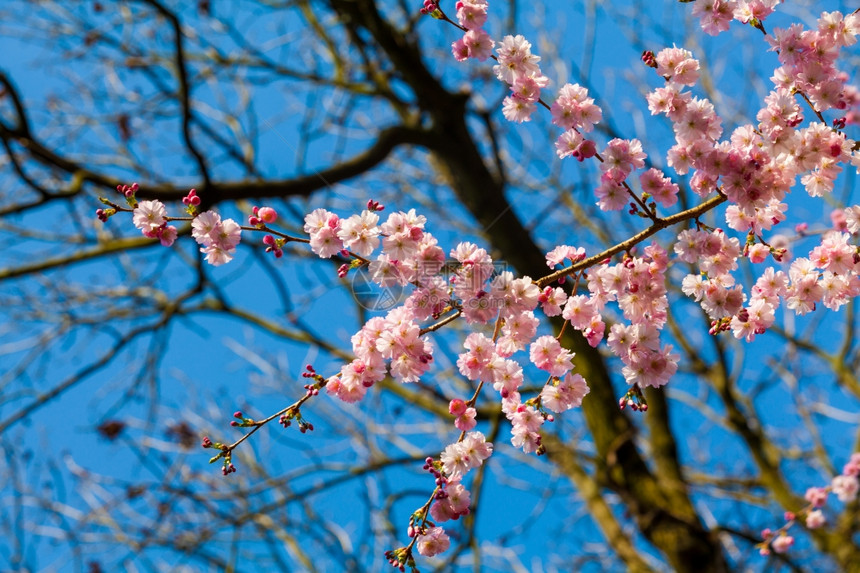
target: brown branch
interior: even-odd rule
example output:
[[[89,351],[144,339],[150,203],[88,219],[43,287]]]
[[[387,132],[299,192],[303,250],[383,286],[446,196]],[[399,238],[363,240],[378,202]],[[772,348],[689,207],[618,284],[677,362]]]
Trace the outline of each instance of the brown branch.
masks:
[[[590,516],[601,530],[604,537],[615,553],[623,560],[630,572],[649,572],[653,570],[641,556],[628,535],[624,531],[601,492],[601,487],[597,480],[587,473],[577,458],[577,452],[571,444],[564,443],[556,435],[545,435],[541,443],[546,447],[548,458],[559,467],[560,471],[575,483],[581,497],[588,507]]]
[[[443,175],[505,261],[523,275],[541,276],[545,271],[543,254],[506,199],[504,185],[488,168],[465,121],[467,95],[448,93],[423,64],[421,52],[384,19],[370,0],[328,0],[333,9],[342,15],[346,25],[356,28],[354,36],[371,35],[412,90],[419,105],[430,118],[433,137],[428,146],[437,159]],[[576,368],[590,383],[592,392],[582,406],[599,455],[614,458],[601,470],[599,481],[609,485],[621,495],[646,537],[664,553],[673,567],[686,571],[721,571],[725,566],[718,539],[705,529],[690,503],[675,507],[654,478],[633,441],[635,431],[628,418],[619,411],[608,371],[599,353],[585,343],[581,336],[566,334],[562,344],[575,351]],[[640,240],[684,219],[676,215],[636,236]],[[685,215],[690,219],[726,200],[718,196]],[[557,278],[576,271],[571,269],[560,273]]]
[[[694,219],[709,211],[727,200],[726,196],[720,193],[695,207],[665,218],[660,219],[649,227],[633,236],[595,255],[563,269],[558,270],[535,281],[538,286],[543,287],[557,280],[593,266],[615,255],[628,250],[644,240],[652,236],[661,230],[681,222]]]
[[[211,183],[210,175],[205,158],[194,142],[191,133],[192,112],[190,100],[191,96],[183,40],[182,26],[177,16],[157,0],[141,0],[146,4],[150,5],[161,15],[168,20],[173,30],[174,40],[176,72],[179,84],[179,96],[182,112],[182,134],[186,147],[196,161],[203,181],[202,190],[208,190]]]
[[[89,376],[108,366],[124,348],[139,336],[156,331],[166,326],[177,311],[177,304],[185,299],[183,298],[175,304],[168,306],[160,320],[153,324],[143,326],[130,331],[119,339],[110,350],[103,354],[101,358],[79,370],[46,392],[42,393],[34,400],[21,408],[16,412],[0,422],[0,434],[16,423],[28,417],[51,401],[85,380]]]
[[[73,264],[97,258],[116,253],[124,252],[136,249],[159,245],[158,240],[142,237],[124,238],[115,239],[98,247],[76,252],[72,254],[43,260],[27,265],[4,269],[0,269],[0,281],[29,275],[63,267]]]
[[[30,132],[29,120],[22,100],[16,88],[4,71],[0,68],[0,83],[4,89],[6,95],[10,97],[18,117],[17,127],[13,128],[9,128],[0,119],[0,126],[5,130],[17,136],[25,137],[29,136]]]

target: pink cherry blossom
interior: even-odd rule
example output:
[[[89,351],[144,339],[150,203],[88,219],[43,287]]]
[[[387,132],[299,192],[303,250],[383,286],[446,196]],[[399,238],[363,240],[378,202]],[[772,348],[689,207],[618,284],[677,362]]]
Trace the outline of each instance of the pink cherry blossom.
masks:
[[[580,406],[585,395],[589,394],[589,388],[584,378],[578,374],[567,374],[565,377],[556,383],[546,385],[541,392],[541,404],[551,411],[558,413]]]
[[[783,533],[779,535],[772,541],[771,545],[774,552],[779,554],[786,553],[794,543],[794,538],[791,536]]]
[[[733,0],[698,0],[694,3],[692,14],[700,18],[701,26],[704,32],[710,35],[717,35],[721,32],[728,30],[731,21],[734,15],[734,10],[735,6]]]
[[[539,368],[548,372],[553,376],[561,377],[573,368],[572,361],[573,354],[566,349],[562,348],[559,342],[552,336],[547,335],[538,338],[530,347],[530,360]]]
[[[469,58],[473,58],[482,62],[491,57],[493,48],[495,43],[490,37],[488,33],[481,29],[468,30],[462,39],[462,42],[466,49]]]
[[[673,81],[679,84],[691,86],[698,82],[698,78],[699,62],[692,58],[692,54],[688,51],[680,48],[667,48],[662,50],[656,55],[657,69],[657,73],[670,81]]]
[[[552,120],[554,124],[567,130],[577,129],[586,132],[592,132],[594,124],[601,122],[602,117],[602,110],[594,103],[594,99],[589,97],[587,89],[577,84],[566,84],[559,89],[557,98],[551,107]]]
[[[133,212],[133,224],[144,233],[149,232],[153,232],[164,224],[167,213],[164,204],[156,200],[150,201],[142,201],[138,203]]]
[[[640,141],[636,139],[627,140],[616,138],[609,142],[607,146],[602,153],[604,161],[599,167],[605,172],[615,169],[620,170],[623,174],[622,179],[628,175],[634,169],[638,169],[643,167],[646,156],[642,150],[642,146]]]
[[[360,214],[353,215],[345,220],[340,220],[340,228],[337,233],[338,238],[343,241],[345,247],[362,256],[369,256],[375,248],[379,245],[380,241],[378,237],[380,231],[377,225],[379,217],[375,212],[365,210]]]
[[[677,197],[679,190],[678,186],[656,169],[652,168],[640,174],[640,182],[643,191],[649,193],[655,201],[664,207],[670,207],[677,203]]]
[[[417,544],[417,549],[420,554],[426,557],[431,557],[447,551],[450,546],[450,539],[442,527],[431,527],[427,532],[420,536]]]
[[[860,487],[857,476],[852,476],[841,475],[834,477],[831,483],[833,493],[837,496],[840,501],[845,502],[849,502],[853,501],[857,498],[858,490]]]
[[[515,394],[523,382],[523,371],[521,366],[516,361],[505,359],[502,363],[500,368],[497,369],[493,386],[496,391],[500,392],[503,399]]]
[[[456,13],[459,24],[468,30],[476,30],[481,28],[485,23],[487,18],[488,4],[486,0],[460,0],[457,4],[457,11]]]
[[[157,235],[162,245],[166,247],[172,246],[176,239],[178,235],[178,230],[173,226],[163,226],[158,229]]]
[[[484,435],[480,432],[468,432],[462,442],[447,445],[441,455],[441,460],[447,477],[451,479],[458,479],[464,475],[471,469],[478,467],[493,453],[492,444],[486,442]]]
[[[261,207],[257,213],[257,217],[263,222],[267,224],[271,224],[275,222],[278,217],[276,210],[270,207]]]
[[[824,506],[827,500],[829,493],[826,488],[812,487],[805,492],[804,498],[816,508],[819,508]]]
[[[547,264],[550,269],[560,265],[563,265],[565,260],[570,261],[571,263],[580,261],[586,257],[585,251],[582,247],[577,248],[565,245],[561,245],[556,247],[546,255],[546,260]]]
[[[495,345],[492,340],[481,333],[473,332],[467,336],[464,346],[469,351],[460,355],[457,361],[458,368],[461,374],[471,380],[477,380],[484,376],[486,366],[494,357]]]
[[[493,69],[499,79],[510,85],[514,83],[515,79],[520,76],[531,76],[539,74],[540,70],[538,64],[540,57],[531,54],[531,44],[522,35],[512,36],[508,35],[504,37],[502,42],[497,47],[498,64]]]
[[[824,514],[821,510],[816,509],[809,512],[806,517],[805,522],[807,529],[818,529],[826,524],[826,518]]]
[[[430,514],[436,522],[444,522],[450,520],[455,520],[464,515],[468,514],[470,510],[471,498],[470,493],[459,481],[449,481],[445,491],[446,497],[440,499],[436,499],[430,509]]]
[[[520,123],[529,121],[532,114],[537,108],[536,104],[527,101],[517,97],[509,96],[503,100],[503,107],[502,111],[505,118],[510,121]]]
[[[550,317],[559,315],[563,312],[561,307],[566,303],[568,297],[564,290],[559,287],[554,288],[550,287],[545,287],[539,297],[539,301],[543,310],[545,315]]]

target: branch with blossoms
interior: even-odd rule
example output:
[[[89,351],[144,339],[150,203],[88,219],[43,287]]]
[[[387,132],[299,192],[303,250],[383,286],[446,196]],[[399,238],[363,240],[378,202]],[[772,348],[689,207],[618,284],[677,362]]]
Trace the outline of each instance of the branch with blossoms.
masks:
[[[169,223],[176,221],[192,222],[192,237],[202,246],[201,251],[205,256],[206,262],[218,267],[229,262],[233,259],[243,231],[258,231],[271,233],[262,240],[267,246],[267,252],[271,252],[279,259],[283,254],[283,246],[289,242],[309,243],[308,239],[294,237],[271,229],[266,225],[277,220],[277,212],[270,207],[254,208],[254,213],[249,218],[249,226],[242,226],[231,219],[222,220],[220,215],[213,211],[197,212],[201,201],[195,189],[191,189],[182,200],[188,216],[169,216],[163,202],[155,200],[137,202],[136,193],[141,189],[137,183],[129,185],[117,185],[117,192],[124,196],[128,207],[124,207],[102,196],[99,200],[110,208],[98,209],[95,214],[100,221],[105,222],[112,216],[119,212],[129,212],[133,214],[133,224],[147,237],[159,240],[164,247],[171,247],[178,236],[178,229]],[[272,235],[280,237],[275,239]]]
[[[801,181],[813,197],[829,192],[840,169],[836,164],[849,161],[860,167],[855,144],[836,128],[828,128],[821,112],[829,108],[847,109],[860,103],[857,90],[844,84],[848,78],[833,66],[840,47],[854,44],[859,25],[856,11],[847,18],[836,12],[822,16],[817,32],[802,32],[797,26],[788,31],[776,30],[773,38],[767,38],[783,65],[776,75],[777,89],[765,100],[769,107],[758,114],[759,127],[743,126],[733,133],[731,146],[716,143],[723,130],[711,104],[682,91],[683,87],[697,84],[699,65],[686,50],[674,48],[661,51],[657,56],[647,51],[642,59],[668,83],[648,96],[650,112],[666,114],[673,122],[677,145],[669,150],[668,163],[681,176],[694,169],[691,186],[702,198],[715,191],[718,197],[702,213],[728,199],[727,223],[735,230],[749,232],[743,254],[756,264],[764,261],[769,253],[779,262],[783,251],[767,243],[760,234],[782,220],[787,207],[780,202],[798,174],[811,170]],[[737,268],[737,241],[716,230],[682,233],[675,249],[682,261],[706,261],[701,267],[704,279],[689,275],[684,293],[697,299],[713,320],[713,333],[732,328],[737,336],[751,340],[770,326],[778,298],[754,299],[749,308],[743,308],[744,294],[737,288],[729,289],[735,282],[729,273]],[[507,108],[519,111],[505,114],[511,121],[528,121],[547,79],[541,73],[529,43],[520,36],[507,36],[498,49],[496,72],[498,79],[511,85],[512,94],[506,99]],[[580,142],[580,130],[590,131],[600,115],[580,86],[564,86],[552,107],[554,124],[567,130],[557,143],[560,158],[566,156],[565,142]],[[601,209],[616,210],[623,205],[611,184],[624,180],[633,168],[643,167],[640,142],[614,139],[605,153],[612,161],[601,161],[602,182],[596,191]],[[494,43],[482,28],[486,20],[487,4],[484,0],[457,3],[459,27],[467,33],[451,47],[458,61],[473,58],[484,61]],[[762,20],[771,13],[777,1],[740,2],[732,13],[727,2],[697,3],[693,13],[701,17],[704,31],[714,34],[726,29],[733,18],[763,30]],[[793,150],[800,159],[786,167],[765,151],[765,143],[785,145],[789,135],[804,120],[799,107],[790,96],[798,92],[822,122],[799,131],[800,149]],[[646,196],[655,196],[665,207],[675,203],[678,187],[653,168],[639,178]],[[801,315],[815,306],[815,300],[796,300],[791,293],[776,288]],[[839,264],[831,271],[827,253],[819,256],[825,272],[846,272]],[[424,8],[438,18],[451,22],[432,1]],[[661,219],[654,217],[654,226],[636,236],[646,238],[661,228]],[[846,299],[839,296],[824,305],[838,308]],[[848,116],[836,119],[834,125],[844,127]],[[814,76],[806,72],[811,64],[819,73]],[[816,291],[808,287],[799,287],[802,292]],[[838,257],[843,260],[847,254],[843,248]],[[821,54],[824,45],[833,53]],[[837,288],[848,284],[837,279]],[[569,91],[578,95],[570,101]]]
[[[325,387],[327,380],[316,372],[312,365],[307,365],[303,377],[312,378],[315,382],[304,385],[305,395],[294,403],[263,419],[257,420],[247,417],[240,411],[235,412],[233,416],[236,420],[231,421],[230,425],[234,427],[251,428],[251,430],[244,434],[237,440],[229,445],[218,442],[212,442],[208,436],[204,437],[201,444],[202,448],[219,450],[218,454],[210,459],[211,464],[223,459],[222,473],[226,476],[237,471],[232,462],[232,452],[242,443],[264,426],[276,419],[285,428],[291,426],[293,421],[296,421],[299,429],[303,434],[314,429],[313,425],[305,420],[301,413],[301,407],[311,398],[319,395],[319,390]]]
[[[792,527],[800,521],[809,530],[817,530],[827,525],[827,519],[823,510],[831,493],[835,494],[839,501],[843,503],[850,503],[857,499],[860,488],[860,453],[854,453],[844,467],[841,474],[834,477],[830,485],[823,487],[809,487],[805,493],[804,497],[808,504],[797,512],[786,511],[784,515],[786,523],[776,530],[764,529],[761,533],[762,540],[757,546],[761,555],[769,555],[773,552],[779,554],[786,553],[793,545],[796,539],[788,533]]]
[[[584,377],[573,373],[573,353],[552,336],[537,336],[538,311],[580,332],[591,347],[605,343],[624,365],[621,372],[629,386],[618,406],[647,411],[643,388],[664,386],[677,371],[679,356],[659,339],[668,314],[666,277],[671,253],[655,243],[641,249],[646,240],[665,229],[691,220],[695,226],[680,231],[672,250],[677,261],[697,265],[683,280],[683,292],[700,304],[711,320],[711,334],[726,332],[749,342],[772,326],[781,303],[801,316],[814,310],[818,301],[835,310],[860,293],[860,247],[851,242],[860,232],[860,205],[842,211],[846,232],[826,233],[808,257],[794,260],[787,273],[768,266],[746,295],[734,274],[742,257],[757,266],[771,257],[779,264],[790,260],[778,236],[765,235],[786,218],[785,197],[798,178],[812,198],[829,194],[844,163],[860,168],[857,145],[842,130],[855,119],[860,96],[834,64],[842,48],[854,44],[860,28],[858,15],[823,14],[816,31],[796,27],[767,34],[763,22],[777,4],[774,0],[696,2],[693,11],[707,33],[719,33],[733,18],[761,30],[781,63],[773,78],[775,86],[756,117],[757,123],[740,126],[723,142],[722,121],[711,103],[685,90],[698,84],[699,62],[680,47],[645,53],[642,62],[655,69],[663,83],[646,97],[651,115],[665,115],[672,124],[676,144],[667,151],[667,164],[680,176],[691,174],[690,187],[702,199],[699,205],[668,216],[658,216],[657,205],[670,210],[678,201],[679,186],[657,168],[644,169],[646,156],[639,140],[614,138],[598,153],[597,142],[585,138],[602,119],[602,111],[581,85],[562,85],[552,105],[540,98],[549,82],[524,36],[506,36],[492,55],[496,43],[483,28],[489,11],[486,0],[458,1],[456,23],[430,0],[422,11],[456,26],[465,33],[451,48],[457,61],[494,59],[494,74],[512,89],[501,110],[508,121],[527,122],[539,105],[550,111],[553,125],[563,130],[555,145],[559,159],[599,160],[600,182],[594,193],[603,211],[622,211],[650,220],[649,227],[589,258],[580,247],[560,245],[545,255],[550,273],[537,278],[496,271],[492,257],[480,246],[463,241],[445,253],[415,210],[396,212],[380,223],[378,203],[346,218],[320,208],[304,217],[307,240],[271,230],[275,211],[256,208],[246,227],[211,212],[197,213],[198,198],[192,191],[184,199],[189,217],[169,217],[160,201],[135,202],[135,186],[119,189],[127,196],[128,208],[103,200],[110,207],[97,213],[102,221],[121,211],[133,212],[133,222],[143,233],[169,247],[179,235],[171,221],[191,221],[191,233],[212,265],[231,261],[243,230],[266,232],[267,250],[279,258],[287,242],[302,242],[324,260],[340,255],[353,259],[336,273],[342,278],[357,267],[366,266],[372,281],[382,287],[414,287],[402,305],[367,321],[351,339],[354,359],[329,378],[308,370],[316,382],[301,400],[260,421],[237,414],[234,425],[252,429],[231,445],[203,441],[220,452],[212,461],[224,460],[224,473],[232,473],[231,451],[273,419],[299,420],[300,429],[313,429],[301,419],[299,408],[321,389],[347,403],[359,402],[373,386],[388,376],[401,383],[418,382],[433,366],[433,348],[427,335],[459,320],[470,327],[456,364],[463,377],[476,384],[470,400],[453,399],[448,406],[461,437],[424,465],[437,481],[429,500],[409,517],[409,545],[386,554],[394,567],[415,569],[413,546],[423,555],[436,555],[449,547],[448,535],[436,524],[469,511],[469,493],[459,480],[488,457],[493,448],[475,428],[476,402],[486,384],[499,393],[500,408],[511,424],[511,443],[525,452],[543,454],[542,427],[560,413],[579,406],[590,390]],[[726,202],[726,226],[745,240],[703,223],[699,218]],[[547,378],[538,395],[527,399],[520,394],[526,379],[537,369]],[[804,119],[797,95],[811,108],[818,121],[801,128]],[[623,316],[607,330],[603,318],[613,303]],[[823,114],[834,108],[843,114],[828,125]],[[636,170],[641,194],[634,191]]]

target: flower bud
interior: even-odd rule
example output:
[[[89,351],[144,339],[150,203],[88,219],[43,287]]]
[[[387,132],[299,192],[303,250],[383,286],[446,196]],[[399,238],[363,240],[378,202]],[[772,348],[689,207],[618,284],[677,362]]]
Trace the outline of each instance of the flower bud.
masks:
[[[268,224],[273,223],[277,220],[278,216],[277,212],[273,208],[269,207],[263,207],[258,210],[257,215],[259,219]]]

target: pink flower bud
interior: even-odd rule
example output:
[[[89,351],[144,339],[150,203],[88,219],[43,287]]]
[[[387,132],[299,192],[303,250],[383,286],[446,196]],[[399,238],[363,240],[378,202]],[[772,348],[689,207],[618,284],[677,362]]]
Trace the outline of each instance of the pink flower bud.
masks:
[[[594,142],[590,140],[584,140],[580,145],[577,150],[580,157],[584,159],[593,157],[596,153],[596,147]]]
[[[794,542],[794,537],[787,535],[783,534],[775,538],[772,545],[774,552],[779,554],[786,553],[793,544]]]
[[[753,263],[760,263],[765,261],[770,252],[770,248],[763,244],[759,243],[745,249],[745,253]]]
[[[263,207],[258,210],[257,216],[264,222],[268,224],[274,223],[277,220],[278,216],[277,212],[271,207]]]
[[[655,55],[653,51],[647,50],[642,53],[641,59],[644,64],[649,67],[656,68],[658,67]]]
[[[461,399],[452,399],[449,404],[449,411],[452,415],[457,416],[462,416],[465,412],[467,407],[465,402]]]

